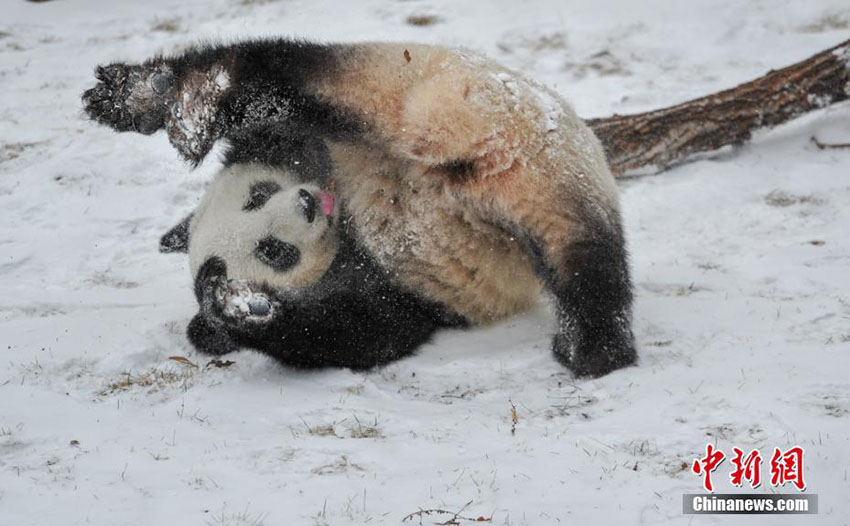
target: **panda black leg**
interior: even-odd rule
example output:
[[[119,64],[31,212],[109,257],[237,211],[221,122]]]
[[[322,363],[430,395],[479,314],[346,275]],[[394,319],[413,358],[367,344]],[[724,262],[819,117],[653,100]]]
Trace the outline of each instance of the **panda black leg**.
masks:
[[[202,353],[214,355],[219,355],[234,351],[238,348],[228,333],[227,326],[221,321],[219,300],[219,289],[226,280],[226,265],[220,258],[210,258],[200,268],[195,281],[195,293],[200,307],[199,311],[192,319],[187,329],[187,337],[195,348]]]
[[[191,321],[187,329],[187,336],[191,344],[200,352],[211,355],[222,355],[237,350],[238,346],[234,343],[225,330],[213,321],[208,318],[204,313],[198,313]]]
[[[85,111],[92,120],[110,127],[120,132],[133,131],[144,134],[151,134],[162,128],[174,99],[174,77],[168,65],[157,63],[150,63],[143,65],[131,65],[120,63],[114,63],[104,66],[98,66],[95,71],[95,76],[98,81],[95,87],[84,92],[82,99]]]
[[[306,89],[310,79],[322,75],[334,75],[342,58],[339,47],[281,39],[248,41],[226,46],[200,46],[176,57],[157,57],[139,65],[115,63],[96,69],[98,84],[83,94],[84,109],[91,119],[120,131],[152,132],[165,128],[172,144],[185,159],[195,164],[200,163],[218,139],[235,135],[258,126],[294,123],[306,135],[341,135],[359,129],[358,121],[346,112],[319,100]]]
[[[635,364],[637,357],[631,326],[631,309],[632,297],[626,251],[620,228],[600,227],[584,240],[571,243],[564,248],[560,263],[548,272],[548,285],[557,302],[558,327],[553,342],[553,349],[557,358],[577,376],[599,377],[620,368]]]
[[[156,58],[139,65],[116,63],[96,68],[95,75],[98,81],[94,88],[87,90],[82,97],[84,110],[92,120],[110,127],[120,132],[129,131],[151,134],[163,128],[167,130],[171,142],[186,159],[197,165],[209,151],[218,137],[218,127],[215,122],[221,99],[226,95],[229,78],[222,65],[211,65],[204,71],[190,71],[176,72],[180,67],[179,61]]]
[[[213,355],[221,355],[238,349],[243,343],[245,334],[260,334],[264,329],[263,325],[269,322],[273,313],[271,300],[262,292],[252,292],[248,286],[232,280],[228,281],[226,264],[219,258],[213,257],[206,260],[199,270],[195,282],[195,292],[199,305],[199,312],[191,321],[187,329],[187,335],[191,343],[201,352]]]
[[[195,288],[200,310],[188,327],[188,337],[197,350],[210,354],[222,354],[239,348],[251,348],[273,357],[282,363],[299,367],[343,366],[358,369],[366,369],[407,355],[427,341],[438,327],[448,325],[450,321],[439,306],[423,301],[418,295],[405,292],[389,284],[376,281],[366,288],[341,287],[334,295],[291,295],[283,291],[273,291],[262,285],[253,285],[227,280],[225,262],[212,256],[202,265],[197,274]],[[347,261],[362,270],[370,264],[367,260],[360,260],[361,266]],[[368,272],[379,272],[374,279],[381,279],[383,272],[374,269]],[[463,321],[457,318],[451,320],[456,326]]]

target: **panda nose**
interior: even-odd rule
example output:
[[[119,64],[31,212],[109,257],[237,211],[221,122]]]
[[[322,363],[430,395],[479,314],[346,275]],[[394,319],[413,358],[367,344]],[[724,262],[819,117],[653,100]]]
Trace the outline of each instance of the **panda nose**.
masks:
[[[311,193],[304,189],[299,189],[299,205],[308,223],[312,223],[315,219],[317,206],[317,202],[315,198]]]

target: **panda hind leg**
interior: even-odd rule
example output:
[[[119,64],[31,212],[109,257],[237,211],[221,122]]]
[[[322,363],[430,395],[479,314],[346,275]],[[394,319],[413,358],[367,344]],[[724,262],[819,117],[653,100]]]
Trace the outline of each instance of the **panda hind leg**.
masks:
[[[82,99],[84,110],[92,120],[121,132],[132,131],[149,135],[164,127],[170,104],[173,100],[174,86],[174,77],[169,66],[152,61],[142,65],[119,63],[96,67],[95,76],[98,82],[94,87],[84,92]]]
[[[578,377],[598,377],[635,363],[637,358],[631,324],[632,293],[624,240],[619,226],[601,225],[590,231],[585,238],[573,241],[560,248],[546,275],[547,285],[557,304],[557,327],[553,342],[553,349],[557,358]]]

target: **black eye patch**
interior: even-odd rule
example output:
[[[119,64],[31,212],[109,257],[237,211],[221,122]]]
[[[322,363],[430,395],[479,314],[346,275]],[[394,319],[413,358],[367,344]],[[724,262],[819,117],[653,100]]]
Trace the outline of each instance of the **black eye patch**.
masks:
[[[262,208],[271,197],[271,196],[281,190],[281,188],[275,181],[261,181],[253,184],[250,189],[248,199],[241,210],[246,211],[252,211]]]
[[[302,188],[299,192],[299,203],[306,219],[308,223],[312,223],[314,221],[316,213],[317,205],[315,198],[307,191]]]
[[[294,267],[300,261],[300,252],[298,248],[291,244],[282,241],[276,238],[269,236],[259,241],[254,251],[255,256],[261,261],[277,271],[286,271]]]

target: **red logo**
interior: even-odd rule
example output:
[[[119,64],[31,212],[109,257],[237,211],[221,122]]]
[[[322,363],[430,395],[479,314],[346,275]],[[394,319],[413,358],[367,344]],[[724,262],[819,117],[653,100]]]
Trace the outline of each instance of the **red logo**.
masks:
[[[738,487],[742,486],[744,480],[748,481],[751,488],[755,489],[761,485],[761,477],[760,473],[762,460],[760,453],[758,449],[753,450],[744,457],[742,450],[734,446],[733,450],[735,454],[731,461],[736,468],[730,475],[732,485]]]
[[[802,448],[798,446],[790,449],[783,454],[779,448],[775,448],[770,462],[771,470],[771,486],[783,486],[788,482],[792,482],[798,490],[803,491],[806,487],[803,477],[803,458],[804,452]]]
[[[800,491],[805,490],[806,486],[803,477],[803,465],[804,449],[796,445],[784,452],[776,447],[770,460],[770,484],[774,487],[780,487],[790,482]],[[731,459],[731,463],[734,468],[729,475],[732,486],[742,487],[745,481],[754,489],[761,485],[761,478],[762,458],[758,449],[754,449],[745,454],[743,450],[737,447],[733,447],[734,455]],[[726,457],[724,452],[716,448],[711,444],[707,444],[704,456],[693,460],[692,469],[693,473],[703,476],[703,487],[708,492],[714,492],[714,486],[712,480],[712,473],[722,464]]]
[[[713,492],[713,487],[711,478],[711,474],[723,461],[726,455],[721,451],[715,450],[712,444],[706,444],[706,453],[704,457],[700,459],[695,459],[693,463],[692,470],[695,474],[704,474],[703,485],[706,491]]]

